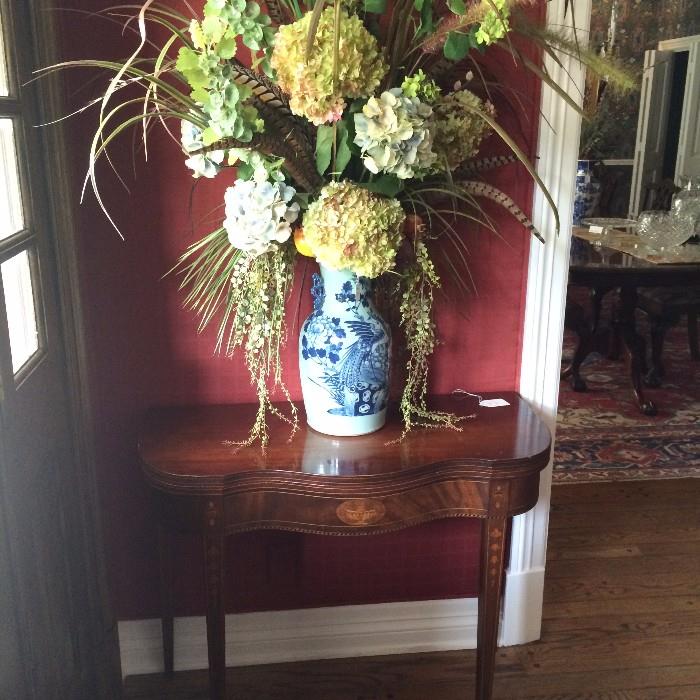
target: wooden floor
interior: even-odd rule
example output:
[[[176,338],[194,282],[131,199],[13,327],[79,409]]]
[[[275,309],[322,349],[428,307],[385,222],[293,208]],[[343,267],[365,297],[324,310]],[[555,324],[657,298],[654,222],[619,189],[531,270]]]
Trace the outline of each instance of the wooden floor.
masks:
[[[700,700],[700,479],[690,480],[565,485],[553,489],[542,640],[535,643],[499,650],[493,700]],[[275,665],[230,669],[230,698],[238,700],[472,700],[474,652],[451,652]],[[158,676],[128,677],[125,696],[129,700],[206,700],[206,673],[188,671],[168,680]]]

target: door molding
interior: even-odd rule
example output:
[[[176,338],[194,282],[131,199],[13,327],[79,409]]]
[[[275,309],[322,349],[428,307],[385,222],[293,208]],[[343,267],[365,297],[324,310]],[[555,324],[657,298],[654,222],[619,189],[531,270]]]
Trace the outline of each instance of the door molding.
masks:
[[[693,44],[700,42],[700,35],[691,35],[693,36],[679,37],[659,42],[657,48],[662,51],[672,51],[674,52],[689,51]]]
[[[563,333],[576,170],[582,117],[544,84],[542,94],[538,149],[539,158],[537,170],[556,203],[561,223],[561,232],[556,237],[554,215],[542,193],[537,188],[534,198],[532,222],[545,236],[547,244],[543,246],[533,241],[530,247],[521,363],[520,392],[534,407],[555,437]],[[552,469],[551,464],[540,477],[540,500],[532,511],[514,518],[510,561],[506,576],[503,625],[501,636],[503,645],[521,644],[540,638]],[[576,4],[561,0],[552,0],[548,4],[547,23],[554,27],[562,26],[566,4],[575,6],[575,26],[579,37],[587,37],[591,14],[591,0],[577,0]],[[586,72],[570,57],[561,56],[561,65],[557,65],[549,56],[545,56],[545,66],[558,85],[569,85],[569,73],[578,89],[573,95],[581,105]]]

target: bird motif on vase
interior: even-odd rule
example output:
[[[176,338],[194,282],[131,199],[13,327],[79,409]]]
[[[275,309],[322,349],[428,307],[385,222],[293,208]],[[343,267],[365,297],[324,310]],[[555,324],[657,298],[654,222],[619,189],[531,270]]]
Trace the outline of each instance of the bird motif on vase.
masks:
[[[370,368],[367,373],[368,366],[372,361],[373,350],[375,345],[387,337],[381,324],[375,324],[365,321],[346,321],[346,324],[359,339],[348,347],[338,372],[330,380],[332,397],[339,404],[344,407],[347,403],[346,390],[353,394],[354,413],[370,413],[372,408],[370,401],[379,387],[372,387],[368,381],[368,375],[374,374],[374,378],[381,386],[385,380],[383,368]]]

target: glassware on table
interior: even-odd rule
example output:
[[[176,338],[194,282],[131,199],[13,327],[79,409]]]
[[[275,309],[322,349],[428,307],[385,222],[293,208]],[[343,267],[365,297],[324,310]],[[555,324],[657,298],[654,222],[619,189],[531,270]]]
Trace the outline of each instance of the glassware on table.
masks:
[[[686,242],[694,234],[695,218],[688,212],[680,213],[657,210],[648,210],[639,214],[637,231],[638,235],[648,252],[657,253],[662,253],[670,251]]]
[[[632,230],[637,226],[638,222],[633,219],[629,219],[613,217],[595,217],[582,219],[582,224],[589,227],[589,232],[593,234],[597,234],[601,237],[590,241],[591,245],[597,250],[601,257],[602,263],[607,266],[615,252],[609,245],[615,241],[616,236]]]
[[[602,233],[605,230],[609,230],[613,229],[618,230],[627,230],[636,228],[638,224],[637,220],[629,218],[609,217],[592,217],[583,219],[581,223],[589,227],[592,232],[596,232],[600,228]]]
[[[671,205],[671,211],[680,215],[689,215],[693,217],[694,221],[694,233],[700,233],[700,178],[696,177],[681,177],[682,189],[674,195]]]

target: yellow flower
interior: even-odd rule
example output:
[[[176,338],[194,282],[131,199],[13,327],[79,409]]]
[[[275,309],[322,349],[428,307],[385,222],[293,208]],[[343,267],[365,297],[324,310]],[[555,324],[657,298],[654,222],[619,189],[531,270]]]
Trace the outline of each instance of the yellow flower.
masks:
[[[397,250],[402,238],[401,229],[406,215],[398,201],[381,197],[354,183],[345,181],[330,183],[322,189],[317,200],[310,205],[304,217],[304,240],[315,255],[318,261],[327,267],[338,270],[347,269],[363,277],[374,278],[391,269],[394,265]]]
[[[330,6],[322,12],[311,52],[307,57],[306,46],[311,14],[307,13],[302,19],[279,28],[270,64],[275,69],[278,83],[284,92],[290,96],[291,111],[308,119],[316,125],[338,121],[342,116],[346,97],[352,99],[371,96],[388,70],[381,56],[377,42],[357,16],[341,12],[339,48],[339,71],[336,86],[333,82],[334,9]]]

